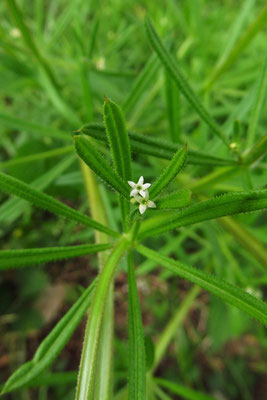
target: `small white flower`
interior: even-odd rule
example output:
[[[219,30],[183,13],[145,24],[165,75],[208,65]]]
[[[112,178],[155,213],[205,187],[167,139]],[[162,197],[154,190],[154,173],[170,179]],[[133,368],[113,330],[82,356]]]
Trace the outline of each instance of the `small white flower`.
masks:
[[[156,208],[156,204],[152,201],[149,200],[149,194],[147,190],[145,193],[145,197],[137,196],[135,196],[136,201],[139,203],[139,208],[140,214],[143,214],[146,210],[148,208]]]
[[[130,194],[130,196],[135,196],[138,194],[139,194],[144,198],[145,198],[147,189],[152,185],[149,183],[144,184],[144,178],[145,177],[141,176],[138,181],[137,183],[131,182],[133,181],[128,181],[128,183],[132,188],[133,189]]]

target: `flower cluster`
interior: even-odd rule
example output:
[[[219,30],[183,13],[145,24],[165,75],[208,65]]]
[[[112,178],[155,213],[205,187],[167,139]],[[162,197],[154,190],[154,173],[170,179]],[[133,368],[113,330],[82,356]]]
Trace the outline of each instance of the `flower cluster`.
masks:
[[[149,201],[149,197],[148,188],[152,185],[149,183],[145,183],[144,185],[144,178],[145,177],[141,176],[138,181],[137,183],[131,182],[133,181],[128,181],[128,183],[131,187],[132,189],[130,193],[130,196],[135,198],[134,199],[139,203],[139,208],[140,214],[143,214],[146,210],[148,208],[156,208],[156,206],[154,202],[150,200]]]

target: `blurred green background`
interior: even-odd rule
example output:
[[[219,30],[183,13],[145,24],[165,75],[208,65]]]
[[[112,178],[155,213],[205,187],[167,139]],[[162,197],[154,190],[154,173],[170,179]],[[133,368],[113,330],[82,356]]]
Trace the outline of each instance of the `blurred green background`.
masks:
[[[232,124],[236,117],[240,122],[240,149],[247,149],[247,129],[254,104],[257,79],[266,53],[267,33],[267,18],[266,1],[208,0],[135,1],[131,0],[96,1],[68,0],[16,0],[38,50],[56,76],[57,93],[41,69],[34,53],[24,40],[10,13],[7,0],[0,2],[0,169],[43,190],[76,209],[87,211],[86,195],[77,158],[72,156],[72,132],[86,122],[102,122],[102,107],[105,94],[123,107],[128,128],[137,132],[169,139],[163,68],[151,51],[142,20],[147,13],[179,62],[189,81],[228,136],[232,134]],[[213,395],[217,399],[263,399],[267,391],[266,338],[263,328],[238,310],[202,291],[179,329],[156,371],[156,376],[168,378]],[[96,257],[83,257],[71,261],[51,263],[44,266],[0,273],[0,377],[1,383],[21,364],[32,357],[39,343],[46,335],[97,273]],[[149,242],[154,249],[163,247],[165,254],[172,255],[189,264],[205,268],[263,298],[267,280],[262,260],[256,257],[221,223],[214,221],[185,228]],[[93,242],[92,232],[34,208],[22,200],[10,199],[0,191],[0,249],[14,249],[52,246]],[[160,333],[174,314],[192,285],[162,272],[153,262],[137,260],[138,282],[145,332],[156,342]],[[127,280],[122,267],[116,279],[115,352],[115,389],[119,390],[127,381]],[[178,94],[179,110],[179,130],[182,142],[187,142],[190,149],[203,151],[212,155],[225,156],[225,150],[210,133],[184,98]],[[195,192],[210,196],[229,191],[256,189],[265,185],[267,164],[265,158],[249,172],[196,188]],[[75,388],[75,374],[69,373],[70,384],[45,385],[45,379],[37,389],[28,389],[6,396],[7,399],[73,399]],[[84,330],[84,320],[50,371],[56,372],[78,370]],[[263,246],[266,241],[266,214],[255,213],[236,217],[236,221]],[[134,176],[143,175],[150,182],[165,165],[164,161],[138,154],[134,156]],[[189,165],[179,179],[181,187],[194,187],[194,182],[212,172],[212,167]],[[144,84],[142,92],[133,100],[129,101],[129,93],[149,59],[151,72]],[[239,55],[219,75],[215,74],[235,45],[246,33],[249,37]],[[106,207],[113,210],[112,226],[118,226],[120,217],[115,195],[100,186]],[[265,104],[257,130],[258,137],[266,131],[267,116]],[[255,19],[259,23],[254,30]]]

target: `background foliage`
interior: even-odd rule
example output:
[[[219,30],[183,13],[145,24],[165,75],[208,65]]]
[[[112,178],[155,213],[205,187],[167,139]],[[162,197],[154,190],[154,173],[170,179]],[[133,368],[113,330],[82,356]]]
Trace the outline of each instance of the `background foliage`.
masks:
[[[1,171],[25,182],[79,211],[88,213],[88,193],[93,218],[115,230],[121,229],[121,217],[117,195],[100,181],[99,190],[106,215],[97,215],[98,192],[87,193],[78,158],[74,151],[72,133],[88,123],[103,123],[103,104],[105,95],[121,106],[125,116],[132,149],[132,177],[135,182],[142,175],[150,182],[155,182],[167,165],[176,148],[175,142],[188,143],[188,161],[186,167],[171,184],[169,190],[191,189],[193,203],[226,193],[262,189],[266,183],[266,158],[262,157],[266,139],[266,45],[267,8],[265,1],[210,1],[198,0],[85,2],[81,0],[63,1],[15,1],[22,13],[18,12],[13,1],[5,0],[0,3],[1,24],[0,29],[0,165]],[[167,270],[159,268],[159,261],[135,254],[134,265],[145,336],[147,364],[157,379],[147,383],[148,398],[231,399],[261,399],[266,391],[266,338],[263,327],[244,313]],[[74,303],[81,313],[74,314],[81,319],[90,299],[91,290],[83,291],[97,275],[97,256],[81,256],[91,252],[94,236],[89,217],[85,223],[88,227],[75,224],[79,215],[72,216],[73,221],[57,217],[49,212],[33,207],[26,200],[10,197],[0,190],[0,232],[1,250],[81,245],[79,258],[56,262],[56,255],[48,265],[0,272],[0,336],[0,375],[2,383],[23,363],[32,359],[38,346]],[[266,284],[266,212],[255,212],[184,226],[178,231],[164,233],[145,240],[144,244],[165,256],[169,256],[249,291],[256,297],[263,298]],[[7,399],[74,399],[86,319],[83,319],[68,343],[49,369],[28,388],[6,395]],[[118,399],[124,399],[128,375],[127,286],[127,261],[123,258],[115,279],[114,389]],[[148,12],[160,36],[177,61],[179,69],[219,127],[217,136],[200,117],[183,94],[187,86],[178,89],[170,72],[154,53],[144,26],[144,17]],[[131,290],[129,314],[140,330],[140,322],[134,312],[137,308],[132,260],[129,259],[128,283]],[[94,143],[110,161],[114,157],[100,140]],[[170,141],[159,148],[148,142],[150,137]],[[243,153],[244,165],[238,167],[228,160],[237,159]],[[106,233],[100,232],[96,242],[106,242]],[[91,136],[97,131],[87,126],[83,132]],[[144,135],[148,143],[138,142],[137,133]],[[147,221],[141,229],[141,236],[146,238]],[[75,302],[83,292],[83,304]],[[224,135],[227,146],[220,140],[220,131]],[[230,152],[228,143],[238,143]],[[98,126],[100,138],[104,131]]]

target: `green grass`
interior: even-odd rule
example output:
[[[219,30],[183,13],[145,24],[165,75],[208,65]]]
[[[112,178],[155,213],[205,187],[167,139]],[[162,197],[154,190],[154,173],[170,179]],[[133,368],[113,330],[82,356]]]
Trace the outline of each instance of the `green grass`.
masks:
[[[4,398],[13,400],[40,399],[114,400],[215,399],[219,398],[252,400],[263,397],[266,337],[263,326],[266,322],[266,305],[263,301],[266,284],[266,212],[267,200],[266,71],[267,7],[263,0],[218,1],[190,0],[155,2],[147,0],[102,2],[34,0],[5,0],[0,3],[0,131],[0,330],[2,337],[0,348],[0,380]],[[148,208],[141,216],[138,207],[143,198],[130,199],[128,180],[137,182],[141,175],[152,185],[148,191],[157,208]]]

